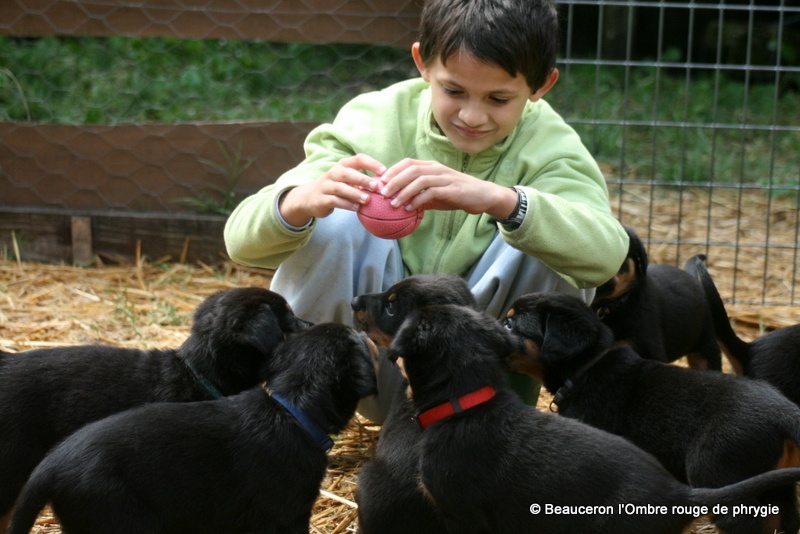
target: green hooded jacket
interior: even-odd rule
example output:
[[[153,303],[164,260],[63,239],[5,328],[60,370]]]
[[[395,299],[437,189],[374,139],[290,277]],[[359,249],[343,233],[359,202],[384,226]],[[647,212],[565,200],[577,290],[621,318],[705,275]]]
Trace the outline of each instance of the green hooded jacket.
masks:
[[[434,160],[472,176],[506,186],[522,186],[528,198],[528,213],[519,229],[507,231],[487,214],[471,214],[461,211],[427,211],[418,229],[398,241],[407,274],[442,272],[463,276],[484,252],[498,230],[511,246],[535,256],[578,288],[596,287],[613,277],[628,253],[628,236],[611,212],[606,184],[601,171],[575,131],[543,100],[528,102],[518,125],[507,138],[482,152],[470,155],[457,150],[436,126],[432,116],[429,84],[418,78],[395,84],[383,90],[362,94],[345,105],[332,123],[318,126],[308,136],[304,145],[306,158],[265,188],[243,200],[230,216],[225,228],[225,241],[230,257],[238,263],[274,269],[289,255],[307,242],[315,224],[300,231],[289,229],[277,216],[277,198],[284,190],[316,179],[340,160],[358,153],[368,154],[388,167],[403,159]]]

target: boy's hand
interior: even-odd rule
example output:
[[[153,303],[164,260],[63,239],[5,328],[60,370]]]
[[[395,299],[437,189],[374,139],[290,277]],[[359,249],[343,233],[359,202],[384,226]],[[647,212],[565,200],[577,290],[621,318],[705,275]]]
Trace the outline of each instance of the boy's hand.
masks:
[[[361,153],[341,160],[319,178],[311,182],[294,188],[285,193],[279,205],[281,215],[288,224],[299,227],[304,225],[313,218],[322,218],[331,214],[334,209],[339,208],[357,211],[360,205],[368,202],[369,196],[364,189],[373,191],[380,187],[380,180],[376,177],[368,176],[361,171],[369,171],[376,175],[382,174],[385,170],[385,166],[373,158]]]
[[[462,210],[472,214],[486,213],[497,219],[503,219],[509,216],[516,206],[517,196],[510,188],[482,180],[454,170],[438,162],[404,159],[386,170],[381,176],[382,188],[378,190],[385,196],[392,199],[392,204],[398,207],[402,206],[412,210],[417,208],[443,210]]]

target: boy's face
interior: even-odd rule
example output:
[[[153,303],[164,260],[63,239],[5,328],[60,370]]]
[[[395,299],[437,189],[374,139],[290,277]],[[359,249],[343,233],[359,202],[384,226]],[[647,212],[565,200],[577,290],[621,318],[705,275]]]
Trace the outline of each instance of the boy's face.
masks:
[[[458,150],[472,154],[480,152],[502,140],[511,133],[519,121],[527,101],[536,102],[557,82],[558,71],[554,69],[544,86],[535,91],[529,87],[524,76],[518,74],[514,77],[498,66],[480,61],[468,52],[461,51],[448,58],[445,66],[438,57],[427,64],[422,61],[419,50],[419,44],[415,43],[412,48],[412,55],[422,77],[431,84],[432,96],[432,112],[438,126]]]

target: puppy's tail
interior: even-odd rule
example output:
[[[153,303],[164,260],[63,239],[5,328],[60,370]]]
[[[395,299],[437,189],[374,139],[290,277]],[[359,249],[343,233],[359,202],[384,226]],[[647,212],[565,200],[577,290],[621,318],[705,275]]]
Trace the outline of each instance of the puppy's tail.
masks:
[[[49,484],[42,483],[40,479],[32,476],[24,487],[20,496],[15,505],[9,529],[6,534],[28,534],[34,526],[39,513],[45,506],[50,499]]]
[[[690,257],[684,266],[684,270],[695,277],[701,284],[711,311],[716,337],[727,357],[738,367],[737,372],[741,374],[742,367],[747,365],[749,358],[748,344],[738,337],[731,325],[725,306],[716,286],[705,264],[706,256],[701,254]]]
[[[736,483],[719,488],[692,488],[690,494],[691,504],[707,506],[709,510],[718,505],[726,506],[729,512],[733,511],[735,507],[752,503],[757,496],[767,491],[794,484],[800,480],[800,468],[786,468],[768,471]]]

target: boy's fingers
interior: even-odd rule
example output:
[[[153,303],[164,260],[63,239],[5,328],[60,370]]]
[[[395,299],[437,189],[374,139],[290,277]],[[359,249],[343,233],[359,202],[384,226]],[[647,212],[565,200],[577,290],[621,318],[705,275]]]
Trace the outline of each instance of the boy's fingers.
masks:
[[[349,168],[361,171],[362,169],[370,172],[377,176],[383,174],[386,170],[386,166],[374,158],[365,154],[358,154],[341,160],[341,163]]]

